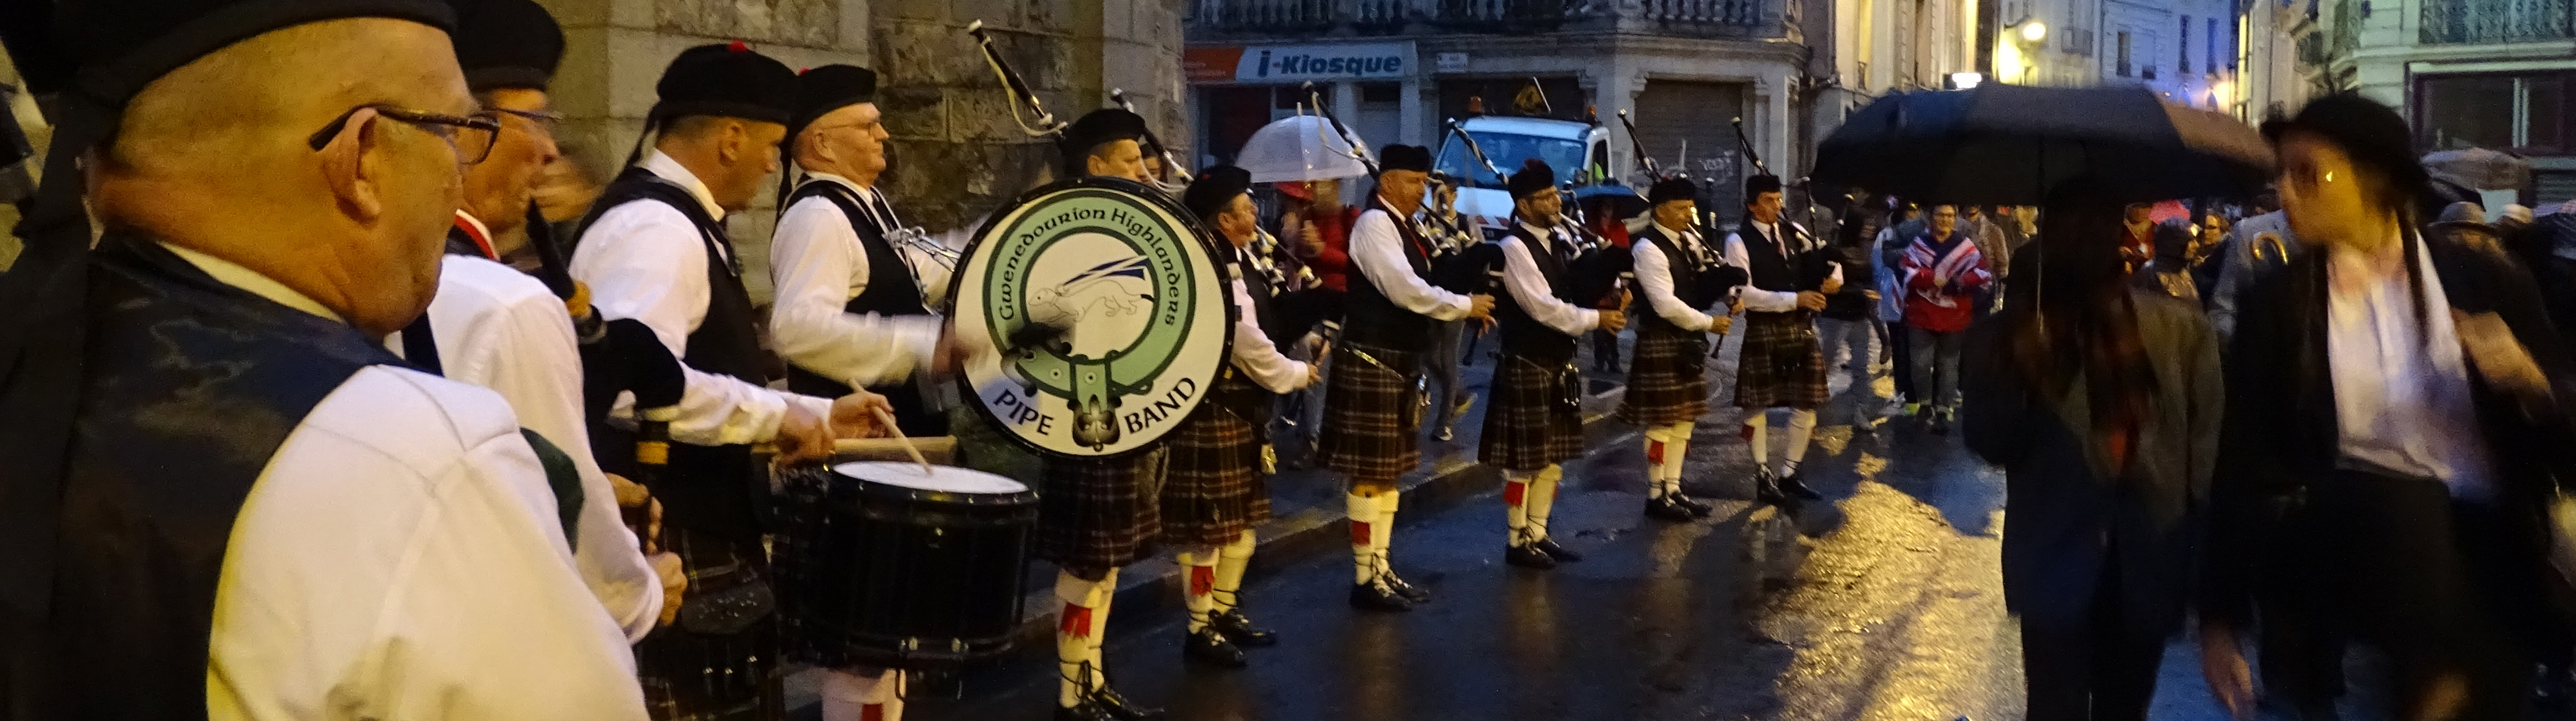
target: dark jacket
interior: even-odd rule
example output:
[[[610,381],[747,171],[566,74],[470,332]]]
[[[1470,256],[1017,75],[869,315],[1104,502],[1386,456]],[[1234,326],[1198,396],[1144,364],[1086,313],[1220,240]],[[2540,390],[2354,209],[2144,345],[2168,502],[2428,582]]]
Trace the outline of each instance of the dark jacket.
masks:
[[[2258,560],[2277,521],[2302,505],[2310,484],[2330,477],[2340,457],[2337,413],[2326,349],[2327,253],[2314,251],[2243,289],[2226,371],[2230,393],[2219,471],[2213,482],[2213,512],[2199,601],[2203,617],[2242,624],[2250,619],[2250,598],[2259,573]],[[2496,313],[2553,384],[2548,398],[2525,398],[2488,384],[2470,361],[2471,392],[2499,485],[2496,503],[2506,526],[2496,529],[2518,544],[2542,544],[2549,538],[2543,515],[2551,489],[2576,477],[2576,429],[2566,412],[2576,397],[2576,369],[2546,315],[2530,276],[2491,241],[2470,242],[2436,234],[2425,239],[2436,275],[2452,309],[2462,313]]]
[[[2007,607],[2031,624],[2082,624],[2092,610],[2093,591],[2112,552],[2118,554],[2120,599],[2129,621],[2160,633],[2179,621],[2187,592],[2193,544],[2217,459],[2224,393],[2217,339],[2195,305],[2160,294],[2131,289],[2138,331],[2157,387],[2149,414],[2138,425],[2135,447],[2126,477],[2113,478],[2103,441],[2095,435],[2085,379],[2079,375],[2062,397],[2046,398],[2002,358],[2003,316],[1974,325],[1965,352],[1961,427],[1970,449],[2006,470],[2008,532],[2001,552]]]

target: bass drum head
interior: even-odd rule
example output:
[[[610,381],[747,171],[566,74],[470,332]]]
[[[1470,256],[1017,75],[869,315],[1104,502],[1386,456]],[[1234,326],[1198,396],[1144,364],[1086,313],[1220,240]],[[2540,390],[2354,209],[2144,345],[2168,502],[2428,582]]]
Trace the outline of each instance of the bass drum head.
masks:
[[[1013,495],[1028,492],[1024,484],[999,475],[953,466],[931,466],[927,475],[920,464],[909,462],[877,461],[863,461],[837,464],[830,467],[835,473],[869,483],[893,486],[916,490],[971,495]]]
[[[1225,275],[1197,220],[1160,191],[1131,181],[1095,177],[1062,181],[1033,190],[989,219],[963,254],[949,294],[961,349],[969,349],[960,371],[960,397],[1007,436],[1041,453],[1064,457],[1110,457],[1140,451],[1172,431],[1202,402],[1229,356],[1234,312]],[[1012,338],[1029,338],[1031,325],[1065,329],[1060,338],[1015,348]]]

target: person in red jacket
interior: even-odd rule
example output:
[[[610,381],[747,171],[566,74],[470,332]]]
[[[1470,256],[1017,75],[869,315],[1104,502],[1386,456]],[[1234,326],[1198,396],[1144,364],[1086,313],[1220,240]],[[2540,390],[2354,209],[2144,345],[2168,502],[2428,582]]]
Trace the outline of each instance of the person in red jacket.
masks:
[[[1904,285],[1903,317],[1911,345],[1913,387],[1922,394],[1906,408],[1909,414],[1925,416],[1928,425],[1935,434],[1945,434],[1956,418],[1957,391],[1962,340],[1974,314],[1973,301],[1992,278],[1974,241],[1958,229],[1958,212],[1952,205],[1938,205],[1933,209],[1929,226],[1912,240],[1900,264],[1900,282]]]
[[[1316,275],[1321,286],[1339,292],[1346,290],[1346,277],[1349,270],[1348,236],[1359,215],[1359,209],[1346,206],[1340,201],[1341,192],[1339,179],[1279,182],[1276,187],[1289,201],[1281,219],[1281,235],[1289,239],[1294,252]]]

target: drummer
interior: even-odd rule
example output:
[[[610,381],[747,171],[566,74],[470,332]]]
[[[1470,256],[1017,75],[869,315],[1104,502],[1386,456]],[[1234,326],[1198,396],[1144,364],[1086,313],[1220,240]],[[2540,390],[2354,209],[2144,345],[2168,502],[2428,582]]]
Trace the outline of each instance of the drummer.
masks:
[[[1056,720],[1145,719],[1160,715],[1161,710],[1137,706],[1109,687],[1102,667],[1104,634],[1119,568],[1151,555],[1150,541],[1160,533],[1158,500],[1148,492],[1162,483],[1166,451],[1158,442],[1117,458],[1046,457],[1043,462],[1037,555],[1060,567],[1055,593],[1064,601],[1057,635],[1060,683]],[[1115,178],[1150,185],[1139,142],[1147,130],[1143,119],[1130,111],[1112,108],[1093,111],[1067,127],[1060,142],[1069,176]]]
[[[1501,468],[1506,484],[1508,543],[1504,560],[1512,565],[1543,570],[1582,557],[1554,542],[1546,532],[1550,511],[1562,473],[1561,462],[1581,455],[1580,376],[1573,364],[1579,336],[1596,328],[1616,334],[1626,325],[1622,311],[1587,309],[1565,298],[1576,245],[1560,218],[1562,203],[1552,167],[1532,158],[1506,182],[1515,203],[1515,224],[1499,243],[1503,255],[1505,296],[1496,305],[1501,354],[1492,383],[1493,393],[1479,447],[1480,461]]]
[[[652,491],[664,503],[666,544],[681,556],[691,582],[691,602],[764,597],[766,565],[750,489],[767,487],[750,444],[774,441],[790,459],[828,456],[835,436],[874,434],[873,412],[887,405],[883,397],[860,391],[836,400],[770,390],[762,364],[753,309],[740,277],[738,259],[720,219],[747,207],[777,163],[777,150],[797,106],[797,79],[782,63],[736,44],[697,46],[682,52],[662,74],[644,135],[655,150],[606,187],[585,222],[571,272],[591,288],[598,311],[611,318],[634,318],[648,326],[686,365],[686,391],[668,430],[674,441],[666,471]],[[776,671],[780,649],[770,609],[755,606],[747,611],[725,604],[694,625],[684,604],[680,624],[655,631],[638,648],[639,671],[655,718],[771,718],[781,712],[783,693]]]
[[[1267,277],[1248,268],[1246,255],[1258,234],[1257,212],[1248,193],[1251,182],[1248,171],[1231,165],[1204,169],[1184,193],[1183,204],[1220,238],[1215,247],[1229,274],[1232,297],[1238,311],[1230,359],[1207,398],[1168,439],[1169,467],[1160,500],[1164,537],[1181,547],[1176,557],[1185,572],[1184,598],[1189,617],[1183,653],[1193,661],[1235,669],[1247,664],[1242,647],[1275,645],[1275,633],[1255,627],[1242,610],[1239,593],[1248,562],[1256,546],[1253,525],[1268,519],[1270,506],[1261,466],[1269,417],[1279,394],[1302,389],[1318,382],[1319,366],[1286,358],[1265,330],[1290,323],[1276,309]]]
[[[1381,151],[1377,187],[1354,228],[1349,251],[1354,272],[1349,275],[1342,342],[1334,348],[1317,453],[1325,467],[1345,476],[1356,574],[1350,602],[1365,610],[1407,611],[1430,596],[1396,576],[1388,559],[1393,521],[1398,505],[1397,480],[1419,464],[1420,400],[1416,391],[1435,321],[1475,318],[1490,321],[1494,300],[1490,295],[1463,295],[1442,290],[1424,279],[1430,270],[1427,244],[1414,229],[1411,219],[1420,206],[1432,162],[1428,148],[1391,143]]]

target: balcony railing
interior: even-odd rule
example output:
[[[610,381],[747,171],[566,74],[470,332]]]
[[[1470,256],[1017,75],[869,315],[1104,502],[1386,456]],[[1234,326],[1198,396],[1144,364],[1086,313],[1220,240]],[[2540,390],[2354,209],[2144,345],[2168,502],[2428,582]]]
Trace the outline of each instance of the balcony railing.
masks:
[[[1234,35],[1323,35],[1343,31],[1359,35],[1452,32],[1536,33],[1572,29],[1617,29],[1641,32],[1701,35],[1758,36],[1765,25],[1777,26],[1785,0],[1192,0],[1188,31],[1195,37]]]
[[[2571,0],[2427,0],[2423,5],[2420,40],[2421,44],[2480,44],[2546,41],[2576,38],[2576,25],[2571,25]]]

